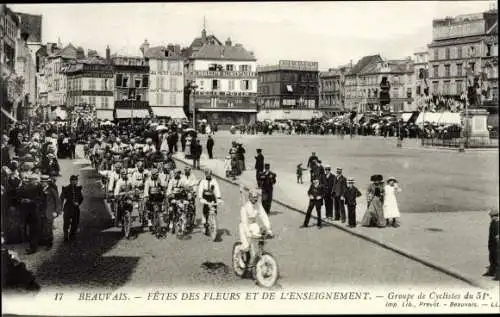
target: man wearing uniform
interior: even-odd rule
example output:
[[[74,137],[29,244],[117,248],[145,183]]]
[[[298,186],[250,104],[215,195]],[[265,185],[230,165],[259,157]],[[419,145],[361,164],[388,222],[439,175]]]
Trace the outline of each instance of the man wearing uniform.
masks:
[[[264,168],[264,157],[262,153],[262,149],[257,149],[257,154],[255,157],[255,164],[256,176],[256,180],[258,188],[261,188],[260,179],[260,174],[263,172]]]
[[[262,190],[262,203],[263,207],[267,214],[269,214],[271,209],[271,205],[273,197],[273,187],[276,183],[276,174],[270,171],[270,163],[265,163],[264,166],[264,172],[260,176],[260,182]]]
[[[64,211],[63,219],[63,223],[64,241],[68,241],[68,237],[74,239],[77,231],[80,217],[80,206],[83,201],[82,188],[81,186],[78,186],[78,176],[73,174],[70,178],[70,185],[62,187],[61,195],[60,196],[60,200],[63,205],[63,213]],[[69,237],[68,234],[68,228],[69,230]]]
[[[303,225],[302,224],[301,228],[308,227],[308,226],[312,211],[315,207],[317,215],[317,225],[318,229],[322,229],[321,209],[325,191],[323,185],[321,185],[318,178],[314,178],[310,187],[307,193],[309,197],[309,203]]]

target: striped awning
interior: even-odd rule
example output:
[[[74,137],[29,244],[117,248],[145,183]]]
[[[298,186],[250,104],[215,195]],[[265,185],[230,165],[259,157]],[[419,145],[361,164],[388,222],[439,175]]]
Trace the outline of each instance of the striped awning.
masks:
[[[114,110],[103,110],[97,109],[96,112],[96,118],[102,120],[107,120],[112,121],[114,120],[113,111]]]
[[[149,111],[146,109],[115,109],[115,115],[116,119],[135,118],[149,118],[150,116]]]

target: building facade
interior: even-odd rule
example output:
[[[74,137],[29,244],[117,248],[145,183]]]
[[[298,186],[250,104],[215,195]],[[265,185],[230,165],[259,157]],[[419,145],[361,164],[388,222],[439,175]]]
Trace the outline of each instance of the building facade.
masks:
[[[269,120],[308,120],[315,117],[320,117],[321,113],[318,111],[319,103],[319,74],[317,62],[301,61],[291,61],[281,60],[278,65],[264,66],[258,67],[258,74],[259,80],[258,84],[259,102],[260,107],[258,117],[258,121]]]
[[[229,39],[223,44],[213,36],[207,36],[204,28],[201,39],[201,47],[198,47],[199,39],[195,39],[187,51],[192,53],[187,59],[185,66],[185,102],[189,103],[191,114],[194,104],[196,120],[206,119],[210,125],[214,123],[224,126],[243,124],[250,124],[255,122],[257,110],[257,61],[252,52],[247,51],[241,44],[235,44]]]
[[[126,119],[135,118],[133,119],[147,118],[151,116],[151,110],[149,104],[149,78],[150,68],[144,57],[134,57],[113,55],[111,58],[114,74],[114,99],[115,119]]]
[[[428,45],[429,59],[429,69],[430,91],[432,95],[464,100],[467,89],[474,82],[474,77],[479,79],[479,83],[482,91],[482,106],[488,103],[498,106],[498,12],[496,9],[485,12],[433,20],[433,41]]]
[[[345,80],[345,75],[349,70],[349,66],[342,67],[329,69],[327,72],[319,72],[319,109],[327,116],[331,116],[340,112],[344,112],[345,94],[344,90]]]
[[[401,60],[387,60],[378,55],[363,57],[346,76],[345,91],[345,102],[347,111],[356,111],[359,113],[370,111],[389,112],[394,112],[411,111],[413,99],[414,80],[415,82],[413,61],[409,58]],[[380,107],[380,103],[381,83],[386,81],[390,83],[390,103],[384,107]]]
[[[149,104],[153,113],[157,117],[169,117],[173,119],[181,119],[186,118],[184,111],[184,59],[179,45],[173,45],[150,47],[147,40],[141,45],[141,50],[145,59],[149,65],[149,83],[150,81],[148,96]]]
[[[105,59],[95,58],[88,58],[90,59],[80,60],[66,66],[63,70],[67,78],[67,96],[66,100],[68,108],[81,107],[88,107],[96,110],[97,119],[106,120],[104,119],[113,120],[114,100],[114,83],[113,68],[109,61]]]

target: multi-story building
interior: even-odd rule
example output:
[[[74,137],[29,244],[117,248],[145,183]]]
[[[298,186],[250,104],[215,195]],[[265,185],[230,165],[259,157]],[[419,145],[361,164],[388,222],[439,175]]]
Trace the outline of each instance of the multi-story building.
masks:
[[[146,60],[142,57],[119,56],[115,54],[111,56],[114,74],[114,97],[115,119],[128,119],[132,118],[136,119],[147,118],[151,116],[151,110],[149,106],[149,78],[150,68]]]
[[[247,124],[255,122],[257,110],[257,84],[256,59],[253,53],[248,51],[240,44],[235,44],[229,39],[223,44],[212,35],[208,37],[204,28],[201,38],[195,39],[189,48],[184,50],[185,54],[189,54],[185,66],[185,84],[186,88],[185,103],[189,104],[190,111],[194,102],[196,119],[206,119],[210,124],[215,123],[223,126],[241,124]]]
[[[332,68],[325,72],[319,72],[319,109],[327,116],[331,116],[345,111],[344,107],[345,97],[344,93],[345,75],[350,70],[348,65],[337,68]]]
[[[33,115],[32,111],[34,106],[35,96],[36,67],[31,55],[30,49],[27,44],[29,33],[22,32],[21,37],[17,39],[16,52],[16,57],[15,70],[16,74],[22,78],[22,99],[17,103],[14,106],[13,112],[18,114],[18,119],[25,118]],[[21,107],[21,109],[16,109],[17,107]]]
[[[184,111],[184,59],[179,45],[173,45],[150,47],[147,40],[141,45],[141,50],[146,61],[149,65],[149,83],[150,81],[148,96],[152,112],[157,117],[169,117],[173,119],[181,119],[186,118]]]
[[[414,73],[413,62],[410,57],[403,60],[386,60],[379,55],[365,56],[358,62],[346,76],[345,89],[345,98],[346,110],[350,111],[354,110],[360,113],[368,111],[376,111],[393,112],[410,111],[413,100]],[[383,81],[388,81],[390,85],[390,102],[383,110],[380,106],[380,86]]]
[[[66,104],[67,90],[66,75],[62,72],[63,66],[78,59],[82,59],[85,57],[83,49],[74,47],[72,44],[68,44],[67,46],[61,49],[52,49],[52,52],[45,58],[43,72],[43,76],[47,89],[47,104],[52,107],[65,106]]]
[[[430,93],[434,95],[452,98],[459,100],[467,92],[467,87],[472,84],[474,77],[478,78],[483,89],[483,104],[488,103],[498,106],[498,11],[495,9],[485,12],[433,20],[433,41],[428,45],[429,61]]]
[[[86,106],[96,110],[97,119],[106,120],[114,120],[114,84],[113,67],[109,58],[109,47],[107,50],[108,57],[104,59],[97,57],[91,57],[83,60],[79,60],[66,66],[63,70],[67,78],[67,106],[70,108]]]
[[[316,117],[320,117],[321,113],[318,111],[319,89],[319,74],[317,62],[301,61],[294,61],[280,60],[278,65],[262,66],[258,66],[259,86],[258,90],[260,110],[258,116],[258,121],[268,120],[307,120]]]

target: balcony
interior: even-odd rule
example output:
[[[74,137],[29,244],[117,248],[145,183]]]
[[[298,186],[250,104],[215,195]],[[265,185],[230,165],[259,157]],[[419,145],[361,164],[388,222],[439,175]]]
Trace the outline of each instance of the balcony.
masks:
[[[149,103],[148,101],[128,100],[122,100],[118,101],[115,101],[114,106],[115,104],[115,108],[127,108],[140,109],[144,109],[149,107]]]
[[[205,70],[203,71],[196,71],[190,72],[191,77],[202,78],[257,78],[257,73],[248,71],[249,72],[239,71],[211,71]]]

